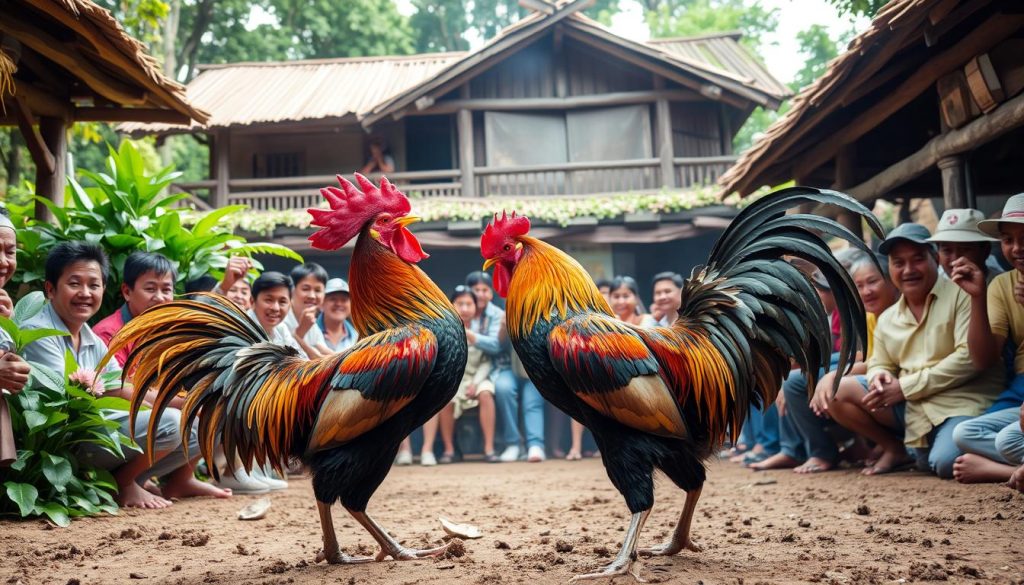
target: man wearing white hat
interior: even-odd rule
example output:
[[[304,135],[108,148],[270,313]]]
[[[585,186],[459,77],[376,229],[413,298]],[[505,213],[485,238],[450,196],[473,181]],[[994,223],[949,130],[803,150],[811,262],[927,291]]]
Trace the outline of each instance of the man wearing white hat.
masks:
[[[353,326],[349,321],[351,310],[349,286],[346,281],[340,278],[332,278],[327,281],[324,293],[323,311],[318,317],[316,322],[323,334],[327,347],[334,352],[341,352],[355,344],[358,339],[358,334]]]
[[[964,256],[984,271],[987,283],[991,283],[992,279],[1002,271],[995,262],[988,264],[992,249],[992,243],[997,242],[997,238],[990,237],[978,229],[978,224],[985,219],[984,215],[976,209],[947,209],[942,215],[938,223],[935,234],[927,240],[938,246],[938,261],[944,275],[948,277],[951,273],[953,261]]]
[[[954,440],[966,454],[958,458],[954,466],[954,476],[963,483],[1008,481],[1016,468],[1024,463],[1024,434],[1021,430],[1020,418],[1024,394],[1024,308],[1017,299],[1017,290],[1024,281],[1024,193],[1012,197],[1006,202],[1000,219],[980,221],[977,227],[985,233],[999,238],[1003,255],[1013,268],[1009,272],[999,275],[987,286],[982,274],[982,269],[968,258],[961,258],[953,263],[951,279],[971,297],[971,320],[968,335],[968,348],[973,364],[980,369],[998,365],[1007,339],[1012,339],[1017,352],[1013,358],[1015,376],[1007,389],[1000,394],[993,405],[983,415],[960,424],[954,432]]]

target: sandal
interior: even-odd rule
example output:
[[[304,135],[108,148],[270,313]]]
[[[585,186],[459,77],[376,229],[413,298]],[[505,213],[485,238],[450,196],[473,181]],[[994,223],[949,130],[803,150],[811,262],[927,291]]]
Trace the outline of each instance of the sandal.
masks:
[[[568,461],[578,461],[582,459],[582,455],[579,453],[575,452],[571,452],[566,455],[565,459]]]
[[[438,460],[438,464],[450,464],[454,462],[454,454],[444,453]]]
[[[484,461],[488,463],[496,463],[500,462],[499,456],[493,452],[489,453],[486,453],[484,457]]]

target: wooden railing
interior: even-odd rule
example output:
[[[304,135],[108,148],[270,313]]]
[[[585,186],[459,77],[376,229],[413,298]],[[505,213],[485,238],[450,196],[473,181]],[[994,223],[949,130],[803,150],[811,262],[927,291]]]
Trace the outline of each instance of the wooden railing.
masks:
[[[563,163],[510,167],[474,167],[476,197],[501,196],[549,196],[654,191],[664,187],[659,158],[629,160]],[[323,201],[318,188],[338,183],[333,175],[277,178],[239,178],[228,181],[227,203],[244,204],[255,210],[302,209],[319,205]],[[456,169],[389,173],[387,178],[412,197],[461,197],[463,193],[460,170]],[[675,187],[682,188],[713,184],[737,159],[733,156],[673,158]],[[212,193],[218,183],[213,180],[174,185],[174,190],[192,192],[201,191]],[[369,177],[377,182],[381,175],[375,174]]]
[[[676,175],[675,180],[676,186],[680,188],[709,185],[713,185],[721,175],[735,163],[738,157],[731,155],[714,157],[695,157],[673,158],[673,164]]]
[[[662,186],[659,168],[659,159],[637,159],[631,160],[549,164],[512,167],[479,167],[473,170],[477,177],[477,196],[544,195],[571,195],[653,190]]]

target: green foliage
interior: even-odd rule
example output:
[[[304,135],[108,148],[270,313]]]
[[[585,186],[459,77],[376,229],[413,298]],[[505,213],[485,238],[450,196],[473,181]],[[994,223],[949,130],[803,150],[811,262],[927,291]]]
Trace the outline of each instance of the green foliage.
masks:
[[[827,0],[829,4],[835,6],[840,14],[845,15],[864,17],[873,17],[881,8],[887,4],[890,0]]]
[[[778,9],[767,9],[757,0],[679,0],[674,2],[652,3],[653,8],[645,11],[645,17],[653,38],[661,38],[681,36],[691,36],[709,33],[739,31],[743,33],[742,41],[749,47],[756,50],[761,44],[764,35],[775,30],[778,24]]]
[[[829,61],[838,56],[841,44],[846,40],[845,36],[837,41],[830,36],[827,29],[823,25],[815,24],[803,31],[798,32],[796,36],[799,44],[800,54],[805,57],[804,65],[798,73],[790,86],[793,90],[797,91],[814,81],[824,73]]]
[[[109,471],[94,468],[76,456],[77,450],[86,445],[95,445],[118,456],[123,456],[122,447],[135,444],[120,432],[118,422],[104,419],[100,409],[127,411],[128,401],[114,397],[97,397],[81,382],[72,382],[70,378],[78,369],[69,351],[66,357],[67,372],[57,372],[41,364],[33,363],[30,381],[18,395],[0,397],[8,402],[13,433],[17,437],[18,457],[9,470],[4,472],[4,488],[0,493],[0,514],[23,516],[45,516],[59,526],[68,526],[72,518],[103,513],[115,514],[118,509],[115,500],[116,484]],[[0,318],[0,325],[24,345],[32,337],[39,338],[65,334],[61,332],[22,330],[18,327],[41,310],[44,303],[41,292],[27,295],[18,302],[12,320]],[[103,387],[117,386],[116,373],[102,377]],[[83,371],[74,377],[91,379],[95,373]]]
[[[139,250],[161,253],[169,258],[178,271],[178,291],[182,292],[185,282],[206,274],[221,277],[230,255],[274,254],[302,262],[301,256],[280,245],[265,243],[246,243],[245,238],[224,232],[217,223],[242,210],[242,206],[232,206],[216,211],[215,219],[190,229],[182,226],[183,209],[174,206],[186,195],[165,195],[164,188],[181,175],[168,167],[152,175],[146,169],[146,164],[139,152],[129,141],[123,141],[119,150],[110,149],[105,172],[79,171],[79,175],[96,185],[87,188],[70,176],[64,206],[58,206],[43,198],[35,198],[46,205],[54,216],[53,225],[29,218],[29,209],[11,206],[16,225],[31,228],[18,230],[18,258],[19,270],[11,280],[14,286],[24,285],[30,289],[40,290],[43,285],[45,260],[49,250],[60,241],[82,240],[101,244],[110,258],[111,275],[98,316],[104,316],[113,312],[122,302],[119,289],[125,260],[130,253]]]

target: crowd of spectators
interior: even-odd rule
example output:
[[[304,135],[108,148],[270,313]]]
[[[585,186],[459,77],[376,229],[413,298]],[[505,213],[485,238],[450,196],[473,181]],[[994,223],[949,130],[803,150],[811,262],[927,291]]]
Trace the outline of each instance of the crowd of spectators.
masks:
[[[818,372],[816,387],[808,388],[808,377],[796,369],[785,379],[775,404],[762,411],[752,409],[729,458],[756,471],[789,468],[806,475],[857,465],[866,476],[914,468],[960,482],[1004,482],[1024,491],[1024,208],[1023,194],[1009,198],[1000,218],[987,220],[975,209],[949,209],[942,216],[934,234],[920,224],[900,224],[881,242],[875,256],[848,248],[836,253],[855,284],[867,313],[868,343],[848,372],[836,372],[842,332],[829,283],[809,265],[793,260],[807,275],[832,318],[834,349],[829,370]],[[492,463],[541,462],[552,456],[573,460],[595,454],[583,427],[546,403],[509,347],[503,310],[494,302],[494,290],[488,273],[471,272],[449,297],[465,328],[470,355],[456,398],[402,445],[395,464],[432,466],[475,457]],[[119,289],[125,304],[90,327],[101,305],[109,268],[102,248],[84,241],[58,244],[47,258],[45,276],[46,307],[23,327],[55,329],[68,334],[35,341],[20,354],[0,348],[0,387],[16,393],[27,383],[30,360],[64,371],[65,354],[70,351],[80,367],[96,369],[115,333],[141,312],[172,299],[177,275],[171,261],[157,253],[137,252],[127,259]],[[270,270],[253,279],[250,259],[232,256],[220,283],[209,277],[188,284],[188,290],[222,293],[257,322],[274,342],[293,347],[301,355],[314,358],[344,351],[359,339],[350,319],[349,285],[313,262],[296,266],[288,275]],[[152,457],[135,448],[122,459],[102,450],[83,450],[81,456],[114,473],[122,505],[149,508],[168,507],[172,498],[257,493],[288,487],[267,465],[225,476],[219,486],[199,481],[195,477],[197,435],[181,436],[179,410],[169,407],[154,428],[156,435]],[[630,275],[596,282],[616,319],[641,327],[670,327],[679,316],[682,275],[663,271],[645,289]],[[14,226],[0,211],[0,287],[16,269]],[[134,426],[139,444],[145,444],[150,411],[142,411]],[[130,435],[128,413],[112,411],[108,416]],[[0,288],[0,315],[11,316],[13,302]],[[107,368],[123,367],[130,348],[124,348]],[[181,447],[186,440],[193,459],[186,460]],[[648,308],[641,298],[648,290],[653,301]],[[128,386],[111,392],[130,398]],[[208,464],[235,468],[220,460]]]

